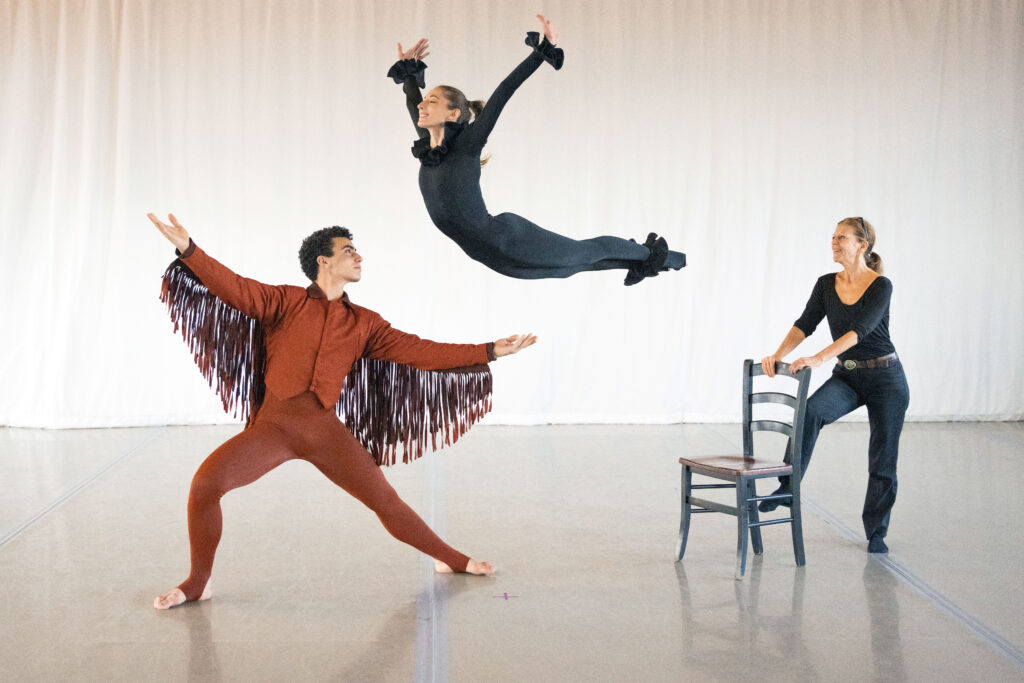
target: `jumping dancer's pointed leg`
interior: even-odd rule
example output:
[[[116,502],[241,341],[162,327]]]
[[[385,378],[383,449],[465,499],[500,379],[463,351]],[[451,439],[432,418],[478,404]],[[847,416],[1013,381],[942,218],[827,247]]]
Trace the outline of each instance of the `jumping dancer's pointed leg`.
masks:
[[[670,251],[665,240],[652,233],[644,244],[613,236],[604,236],[580,240],[572,239],[547,230],[515,214],[504,213],[492,218],[484,239],[460,245],[471,257],[498,272],[508,276],[524,279],[563,278],[585,271],[621,268],[646,273],[636,281],[669,269],[678,269],[685,266],[685,254]]]

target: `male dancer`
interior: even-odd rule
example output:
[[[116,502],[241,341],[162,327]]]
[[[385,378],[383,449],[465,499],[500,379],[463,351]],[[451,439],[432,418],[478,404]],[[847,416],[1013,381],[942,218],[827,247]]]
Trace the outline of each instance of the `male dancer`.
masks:
[[[177,249],[184,264],[221,301],[260,323],[266,335],[265,397],[244,431],[223,444],[204,461],[193,479],[188,502],[188,521],[191,555],[191,574],[184,583],[154,600],[154,608],[163,609],[211,597],[210,575],[223,524],[219,500],[228,491],[251,483],[287,460],[299,458],[309,461],[334,482],[373,510],[392,535],[435,558],[437,571],[492,574],[493,564],[473,560],[445,544],[394,491],[369,453],[333,413],[346,375],[358,358],[370,358],[411,365],[426,371],[485,363],[516,352],[536,342],[535,335],[515,335],[486,344],[472,345],[435,343],[394,329],[376,313],[351,303],[343,290],[347,284],[361,280],[361,258],[351,240],[351,232],[337,226],[317,231],[305,239],[299,252],[303,270],[313,283],[308,287],[272,286],[238,276],[199,249],[172,214],[168,225],[149,213],[150,220]]]

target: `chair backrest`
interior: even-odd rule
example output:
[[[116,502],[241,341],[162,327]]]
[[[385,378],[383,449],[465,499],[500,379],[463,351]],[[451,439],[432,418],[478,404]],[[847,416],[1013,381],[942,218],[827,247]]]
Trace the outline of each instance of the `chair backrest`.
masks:
[[[794,373],[786,363],[776,363],[775,369],[776,377],[787,377],[796,381],[795,391],[791,393],[777,390],[783,388],[774,386],[772,391],[753,392],[753,377],[765,375],[760,363],[748,359],[744,361],[743,378],[743,436],[744,456],[753,458],[753,431],[771,431],[780,433],[788,437],[786,460],[793,465],[795,479],[799,479],[801,460],[801,438],[806,410],[807,397],[811,372],[810,368],[804,368]],[[767,419],[753,420],[753,404],[768,403],[785,405],[793,410],[793,417],[791,422]]]

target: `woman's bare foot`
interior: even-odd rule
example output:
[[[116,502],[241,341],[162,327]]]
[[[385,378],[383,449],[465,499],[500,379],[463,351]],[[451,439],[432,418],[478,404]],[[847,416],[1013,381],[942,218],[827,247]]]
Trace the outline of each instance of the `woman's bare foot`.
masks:
[[[480,562],[470,559],[468,562],[465,573],[476,575],[490,575],[496,572],[496,567],[489,561]],[[435,559],[435,571],[438,573],[453,573],[453,571],[447,564]]]
[[[160,610],[165,610],[182,604],[186,602],[186,596],[178,587],[171,591],[154,599],[154,608]],[[200,601],[212,598],[212,581],[208,581],[199,599]]]

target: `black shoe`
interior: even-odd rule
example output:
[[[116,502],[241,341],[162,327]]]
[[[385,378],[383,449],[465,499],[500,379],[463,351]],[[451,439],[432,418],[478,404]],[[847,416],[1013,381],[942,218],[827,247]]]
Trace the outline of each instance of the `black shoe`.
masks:
[[[771,512],[778,508],[780,505],[784,507],[792,507],[791,499],[775,499],[773,500],[763,500],[758,505],[758,510],[761,512]],[[770,494],[771,495],[791,494],[791,492],[788,488],[781,486]]]
[[[885,543],[883,537],[876,535],[869,539],[868,548],[868,553],[888,553],[888,547]]]
[[[668,255],[668,246],[666,240],[655,233],[650,233],[642,246],[649,248],[650,254],[646,260],[630,267],[624,282],[627,287],[638,283],[648,277],[655,277],[659,272],[666,270],[665,265]]]
[[[643,280],[646,277],[642,274],[640,266],[631,266],[628,271],[624,281],[624,286],[631,286],[636,284]]]
[[[666,269],[665,265],[668,255],[668,248],[667,241],[662,237],[657,237],[650,247],[651,251],[651,255],[645,263],[645,267],[651,275],[648,276],[654,276]]]
[[[672,270],[678,270],[686,267],[686,254],[682,253],[677,253],[669,259],[668,259],[662,269],[662,272],[666,272]]]

